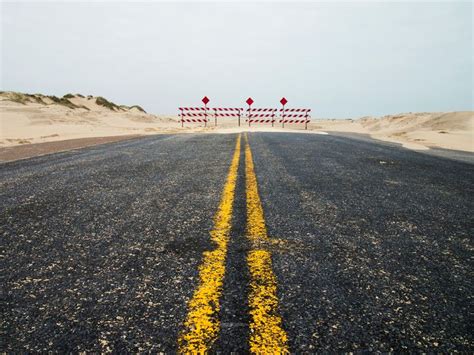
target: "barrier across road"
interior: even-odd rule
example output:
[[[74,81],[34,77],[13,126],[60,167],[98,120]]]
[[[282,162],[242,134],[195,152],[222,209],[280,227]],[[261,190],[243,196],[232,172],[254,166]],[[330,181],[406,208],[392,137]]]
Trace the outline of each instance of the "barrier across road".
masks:
[[[206,96],[201,100],[204,104],[204,107],[179,107],[180,112],[181,122],[182,127],[184,126],[184,122],[191,123],[199,123],[204,122],[206,128],[208,119],[208,110],[207,103],[211,100]],[[193,117],[191,118],[185,118],[187,117]]]
[[[277,109],[273,108],[253,108],[249,107],[247,110],[248,114],[247,116],[247,120],[250,127],[251,123],[272,123],[272,127],[274,125]]]
[[[207,115],[208,117],[208,112],[207,114],[208,109],[205,107],[181,107],[178,109],[182,112],[180,114],[182,126],[183,128],[184,122],[191,123],[200,123],[204,122],[206,126],[208,121]],[[188,111],[193,111],[191,112]]]
[[[213,110],[213,114],[216,126],[219,117],[231,117],[238,118],[238,126],[240,126],[240,121],[244,111],[244,108],[228,107],[222,107],[208,108],[207,104],[209,100],[206,95],[202,100],[204,107],[179,107],[182,127],[184,126],[184,122],[193,123],[204,123],[206,127],[210,115],[209,110]],[[311,109],[307,108],[286,108],[285,106],[288,102],[284,96],[280,101],[282,107],[280,110],[280,117],[279,121],[284,128],[285,123],[290,124],[305,124],[305,130],[310,120],[310,115]],[[250,127],[252,123],[271,123],[273,128],[276,119],[278,108],[252,108],[253,100],[250,96],[246,101],[248,105],[246,119]]]
[[[220,117],[233,117],[238,118],[238,126],[240,126],[240,120],[244,109],[242,108],[228,108],[222,107],[224,108],[212,108],[214,111],[215,124],[217,127],[217,118]]]
[[[281,110],[280,108],[281,116],[280,121],[278,122],[282,123],[282,127],[284,127],[285,123],[292,124],[300,124],[304,123],[305,125],[305,129],[307,129],[307,125],[310,121],[310,118],[309,113],[312,109],[292,108],[289,109],[283,108]],[[296,113],[291,113],[293,112],[298,112]]]

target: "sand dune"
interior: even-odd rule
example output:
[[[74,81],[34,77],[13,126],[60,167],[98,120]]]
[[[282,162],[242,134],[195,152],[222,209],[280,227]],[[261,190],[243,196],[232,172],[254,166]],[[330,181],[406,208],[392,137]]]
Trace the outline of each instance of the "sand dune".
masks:
[[[429,147],[437,147],[441,148],[474,152],[474,112],[471,111],[467,112],[433,113],[412,113],[384,116],[380,118],[366,117],[356,120],[317,120],[313,124],[327,131],[353,132],[358,133],[368,134],[377,139],[399,143],[408,148],[417,149],[429,149]]]
[[[32,95],[8,92],[1,92],[0,97],[0,147],[8,147],[33,143],[49,142],[80,138],[143,135],[162,133],[206,132],[211,133],[233,133],[239,131],[283,131],[278,123],[273,127],[269,125],[254,125],[250,128],[243,122],[242,126],[238,127],[235,119],[220,120],[216,128],[212,119],[207,128],[200,124],[188,124],[182,129],[177,116],[147,114],[140,106],[120,106],[99,97],[66,94],[63,98],[41,95]],[[411,113],[385,116],[380,118],[368,117],[347,120],[313,119],[307,130],[312,133],[321,133],[335,131],[367,134],[377,139],[399,143],[408,148],[415,149],[428,149],[434,147],[474,152],[474,112],[452,112],[448,113]],[[304,125],[286,125],[284,131],[301,131]]]
[[[50,97],[42,95],[28,95],[13,93],[1,93],[0,98],[0,147],[6,147],[20,144],[37,143],[79,138],[145,134],[152,134],[162,132],[175,132],[178,127],[177,119],[172,117],[148,114],[138,106],[130,107],[116,105],[107,101],[105,105],[99,105],[100,98],[94,97],[81,97],[76,95],[71,98],[61,98],[65,101],[54,102]]]

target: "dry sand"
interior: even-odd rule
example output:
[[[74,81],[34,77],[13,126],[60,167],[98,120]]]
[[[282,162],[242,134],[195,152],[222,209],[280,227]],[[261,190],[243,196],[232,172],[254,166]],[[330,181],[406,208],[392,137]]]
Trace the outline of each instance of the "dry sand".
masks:
[[[95,104],[96,98],[85,98],[77,97],[69,99],[71,103],[89,108],[70,108],[53,102],[46,97],[41,98],[46,104],[35,102],[28,102],[22,103],[9,101],[8,94],[0,94],[0,147],[5,147],[23,144],[38,143],[80,138],[128,135],[137,135],[152,134],[162,132],[175,132],[178,126],[174,119],[170,117],[147,114],[142,112],[135,108],[130,109],[126,108],[115,110]]]
[[[367,134],[376,139],[399,143],[409,149],[428,149],[434,147],[474,152],[474,112],[426,113],[413,113],[385,116],[380,118],[366,117],[356,120],[314,119],[308,127],[308,131],[304,131],[304,125],[287,125],[283,130],[277,122],[273,128],[270,124],[248,127],[242,118],[242,127],[237,127],[237,119],[221,119],[215,128],[213,118],[205,128],[202,124],[187,124],[182,129],[177,116],[153,115],[140,111],[137,107],[115,106],[111,108],[99,105],[96,97],[85,97],[75,96],[59,103],[43,95],[27,96],[21,93],[0,93],[0,149],[29,144],[60,141],[82,138],[113,137],[121,136],[125,139],[131,135],[144,135],[166,133],[187,133],[191,132],[230,133],[245,131],[272,131],[300,132],[325,134],[332,131]],[[65,107],[71,104],[78,107]]]
[[[474,152],[474,112],[470,111],[466,112],[432,113],[411,113],[385,116],[380,118],[367,117],[356,120],[316,120],[311,126],[330,131],[349,132],[367,134],[376,139],[398,143],[402,144],[405,148],[425,150],[434,147],[463,151]]]

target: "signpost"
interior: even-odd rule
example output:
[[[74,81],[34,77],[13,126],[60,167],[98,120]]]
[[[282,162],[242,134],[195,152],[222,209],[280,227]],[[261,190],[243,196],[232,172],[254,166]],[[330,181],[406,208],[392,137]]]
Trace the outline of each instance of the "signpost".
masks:
[[[284,128],[284,124],[285,110],[285,106],[288,101],[287,100],[284,96],[280,101],[280,102],[282,105],[282,128]]]
[[[205,127],[207,127],[207,103],[210,101],[208,97],[206,95],[202,100],[203,104],[204,102],[205,108]]]
[[[250,120],[251,116],[251,106],[254,102],[252,98],[250,96],[246,101],[246,102],[249,106],[249,110],[248,108],[249,114],[249,128],[251,124]]]

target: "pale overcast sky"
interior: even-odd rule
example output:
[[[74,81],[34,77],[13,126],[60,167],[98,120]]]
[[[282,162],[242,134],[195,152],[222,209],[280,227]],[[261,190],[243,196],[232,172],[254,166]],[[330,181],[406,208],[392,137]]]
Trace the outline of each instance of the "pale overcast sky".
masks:
[[[103,96],[120,104],[139,104],[152,113],[177,113],[177,106],[197,106],[204,94],[211,99],[210,106],[242,106],[247,97],[252,96],[256,107],[278,107],[281,96],[286,96],[289,102],[287,107],[309,107],[313,109],[313,117],[356,117],[414,111],[441,111],[472,110],[473,86],[472,25],[473,8],[471,3],[454,1],[439,3],[338,2],[330,3],[306,2],[248,2],[202,3],[152,2],[140,3],[108,2],[102,3],[80,2],[2,2],[1,15],[2,44],[1,51],[1,90],[62,95],[70,92]]]

